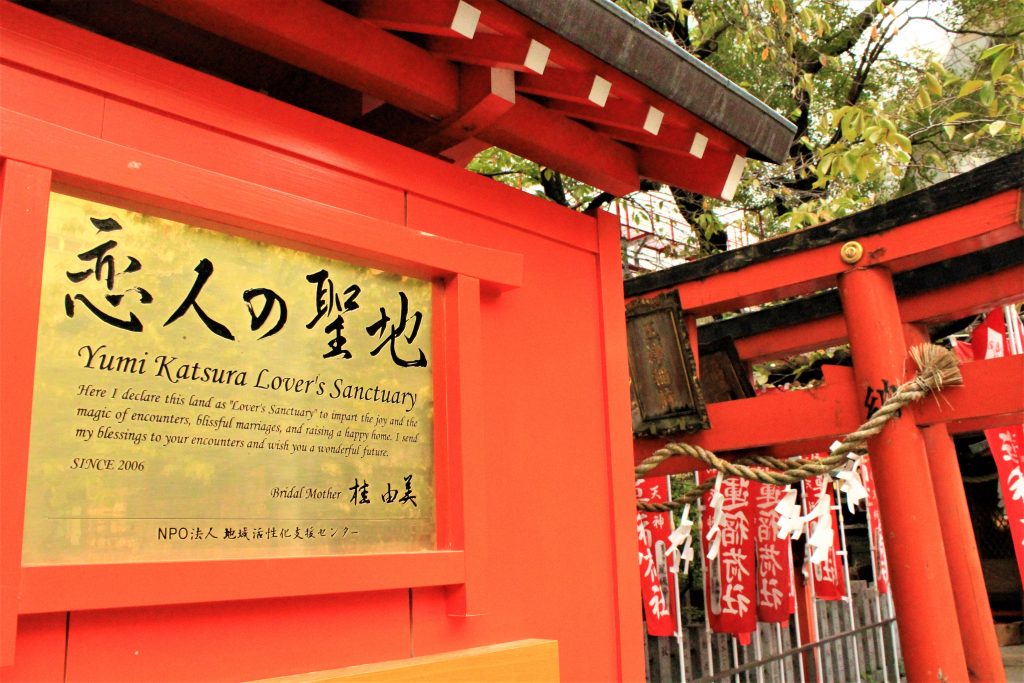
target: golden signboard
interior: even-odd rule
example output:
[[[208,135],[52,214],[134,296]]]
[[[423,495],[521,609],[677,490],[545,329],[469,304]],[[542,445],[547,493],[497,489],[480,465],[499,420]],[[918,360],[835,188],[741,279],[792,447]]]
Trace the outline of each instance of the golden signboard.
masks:
[[[435,549],[431,335],[431,283],[395,275],[55,193],[50,200],[40,312],[25,523],[23,563],[37,565],[309,556]]]

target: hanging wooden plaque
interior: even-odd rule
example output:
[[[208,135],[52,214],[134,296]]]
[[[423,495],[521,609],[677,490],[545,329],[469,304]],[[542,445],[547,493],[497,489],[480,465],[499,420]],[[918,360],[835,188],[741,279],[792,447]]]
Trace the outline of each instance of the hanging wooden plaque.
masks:
[[[676,291],[650,299],[637,300],[627,305],[627,338],[632,392],[635,405],[634,433],[638,436],[666,435],[705,429],[710,426],[680,303]]]

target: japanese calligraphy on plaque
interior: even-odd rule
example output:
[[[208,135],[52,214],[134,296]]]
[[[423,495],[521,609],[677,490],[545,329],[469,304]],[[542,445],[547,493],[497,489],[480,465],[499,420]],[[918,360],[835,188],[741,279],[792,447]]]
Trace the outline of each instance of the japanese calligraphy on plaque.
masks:
[[[431,283],[56,193],[50,199],[42,282],[23,552],[24,565],[43,565],[332,555],[434,549],[433,404],[431,350]]]
[[[673,292],[659,297],[634,301],[627,305],[627,346],[634,413],[633,430],[636,435],[662,435],[709,428],[705,404],[677,293]]]

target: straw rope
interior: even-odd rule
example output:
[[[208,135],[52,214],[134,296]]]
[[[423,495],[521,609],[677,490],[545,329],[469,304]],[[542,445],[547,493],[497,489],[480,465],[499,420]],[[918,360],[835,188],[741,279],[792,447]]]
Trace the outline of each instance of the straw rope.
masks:
[[[790,484],[837,470],[848,461],[848,455],[866,453],[866,441],[880,433],[887,423],[900,415],[901,409],[931,393],[941,391],[944,387],[963,384],[958,360],[952,352],[940,346],[925,344],[911,349],[909,353],[920,371],[915,377],[897,388],[870,418],[854,431],[846,435],[828,457],[820,459],[790,458],[780,459],[767,456],[751,456],[732,463],[701,447],[683,443],[670,443],[647,458],[635,468],[635,475],[638,479],[672,457],[690,456],[697,459],[728,477],[734,476],[769,484],[782,485]],[[694,502],[715,485],[713,478],[680,497],[666,503],[637,502],[637,509],[648,512],[661,512],[680,509],[686,504]],[[754,469],[751,465],[757,466],[765,469]]]

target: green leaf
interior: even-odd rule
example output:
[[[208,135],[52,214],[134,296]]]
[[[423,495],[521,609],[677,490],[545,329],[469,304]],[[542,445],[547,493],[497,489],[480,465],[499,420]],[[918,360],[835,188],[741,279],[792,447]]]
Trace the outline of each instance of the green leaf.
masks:
[[[855,169],[855,163],[852,150],[839,157],[838,161],[841,171],[848,176],[853,174]]]
[[[927,88],[923,88],[918,92],[917,102],[918,106],[922,109],[930,109],[932,105],[932,101]]]
[[[854,174],[858,181],[864,181],[874,171],[875,165],[873,160],[870,155],[864,154],[856,163]]]
[[[1014,52],[1013,46],[1008,46],[1008,48],[1000,53],[992,62],[991,71],[994,80],[999,78],[1004,72],[1009,64]]]
[[[864,134],[866,139],[872,144],[876,144],[883,139],[887,131],[883,126],[875,125],[865,128]]]
[[[898,133],[894,136],[896,142],[901,149],[908,154],[910,154],[912,148],[912,144],[910,140],[907,136]]]
[[[962,112],[957,112],[946,117],[944,120],[945,123],[952,123],[968,116],[970,113],[961,111]]]
[[[980,80],[970,80],[962,86],[959,92],[959,97],[964,97],[973,93],[982,88],[986,81]]]
[[[995,93],[994,84],[990,81],[986,81],[979,91],[979,101],[986,106],[991,105],[995,99]]]
[[[942,91],[942,85],[936,76],[930,73],[925,73],[925,85],[929,93],[935,95],[940,95]]]
[[[1000,55],[1012,46],[1008,44],[996,44],[986,49],[981,53],[979,58],[982,60],[987,60],[991,58],[995,55]]]
[[[859,109],[851,108],[843,118],[841,124],[841,129],[843,138],[849,141],[855,140],[859,134],[862,127],[862,113]]]

